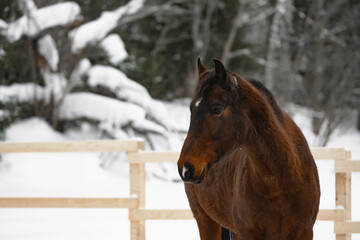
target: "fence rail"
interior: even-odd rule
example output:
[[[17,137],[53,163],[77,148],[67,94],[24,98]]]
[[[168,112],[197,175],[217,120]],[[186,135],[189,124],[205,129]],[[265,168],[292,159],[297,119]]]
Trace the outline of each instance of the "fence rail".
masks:
[[[70,141],[48,142],[31,142],[26,143],[18,142],[4,142],[0,143],[0,153],[15,153],[38,152],[123,152],[135,152],[140,149],[144,149],[144,142],[136,140],[129,140],[125,141],[121,140],[89,140],[85,141]]]
[[[130,208],[128,209],[138,208],[139,202],[137,198],[0,198],[0,207],[3,208]]]
[[[170,210],[156,209],[145,209],[145,181],[146,177],[145,166],[146,163],[172,162],[174,163],[178,160],[179,152],[169,152],[143,151],[145,145],[143,141],[133,140],[124,141],[118,140],[93,140],[91,141],[70,141],[58,142],[10,143],[6,142],[0,143],[0,153],[50,152],[127,152],[130,169],[130,195],[137,197],[123,198],[0,198],[0,208],[129,208],[129,213],[131,240],[141,240],[145,239],[145,220],[151,220],[194,219],[191,210],[169,209]],[[351,152],[347,151],[343,148],[312,148],[311,150],[313,155],[316,160],[334,160],[336,197],[335,197],[337,209],[321,209],[316,220],[327,221],[334,221],[334,231],[337,240],[350,240],[352,233],[360,233],[360,222],[355,222],[351,221],[351,172],[360,172],[360,161],[351,160]]]

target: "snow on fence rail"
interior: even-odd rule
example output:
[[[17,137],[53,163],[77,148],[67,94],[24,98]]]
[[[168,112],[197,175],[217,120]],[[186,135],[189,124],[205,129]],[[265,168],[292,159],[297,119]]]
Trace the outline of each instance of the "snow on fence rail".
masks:
[[[129,208],[129,214],[131,237],[132,240],[141,240],[145,239],[145,220],[153,220],[194,219],[191,210],[181,210],[177,209],[169,210],[152,209],[150,210],[145,208],[145,163],[170,162],[176,162],[179,156],[179,152],[169,152],[143,151],[145,145],[143,141],[129,140],[130,141],[112,140],[94,140],[92,141],[75,141],[36,143],[0,143],[0,153],[46,152],[127,152],[130,166],[130,195],[135,197],[125,198],[0,198],[0,208]],[[334,231],[337,240],[346,240],[351,239],[351,233],[360,233],[360,222],[355,222],[351,221],[351,172],[360,172],[360,161],[351,160],[351,152],[341,148],[312,148],[311,150],[313,155],[316,160],[334,160],[335,164],[336,194],[336,209],[321,209],[316,220],[329,221],[334,221]]]

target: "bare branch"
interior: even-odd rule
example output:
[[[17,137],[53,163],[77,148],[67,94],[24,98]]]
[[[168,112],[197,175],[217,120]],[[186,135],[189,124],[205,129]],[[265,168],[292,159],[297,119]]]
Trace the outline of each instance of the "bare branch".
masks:
[[[240,23],[245,16],[249,16],[242,10],[244,10],[241,4],[239,4],[238,8],[237,13],[233,21],[231,29],[227,39],[225,43],[221,59],[226,66],[229,58],[229,54],[233,45],[238,29],[238,27]]]
[[[206,58],[206,56],[210,41],[210,31],[211,33],[210,25],[213,14],[215,9],[218,4],[218,0],[214,0],[212,1],[208,1],[207,9],[205,18],[202,25],[203,25],[202,28],[203,29],[201,39],[203,44],[200,52],[200,57],[202,58]]]
[[[146,6],[142,8],[134,14],[126,15],[120,19],[119,18],[118,25],[118,26],[132,22],[145,18],[151,15],[157,14],[158,15],[164,14],[175,15],[188,15],[191,13],[187,10],[171,4],[172,1],[169,2],[158,6]]]
[[[235,38],[239,28],[243,27],[247,25],[251,25],[262,21],[274,13],[275,10],[272,6],[266,9],[255,16],[251,17],[248,13],[253,4],[251,2],[248,4],[243,4],[239,3],[236,16],[234,17],[232,25],[227,39],[225,43],[222,55],[222,60],[225,64],[232,58],[244,55],[243,49],[236,51],[231,53],[231,49],[234,43]],[[260,59],[256,59],[256,62],[262,65],[265,63]]]

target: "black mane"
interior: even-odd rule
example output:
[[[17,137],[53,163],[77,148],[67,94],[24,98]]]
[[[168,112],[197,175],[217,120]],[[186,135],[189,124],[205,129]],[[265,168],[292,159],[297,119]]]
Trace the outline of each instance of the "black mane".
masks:
[[[251,79],[247,79],[250,83],[260,91],[270,100],[270,99],[274,99],[274,97],[270,90],[265,87],[259,80],[250,78]]]
[[[269,102],[273,110],[280,121],[282,122],[283,120],[282,110],[281,109],[277,103],[273,95],[269,89],[268,89],[258,80],[250,78],[246,80],[248,81],[265,96]]]

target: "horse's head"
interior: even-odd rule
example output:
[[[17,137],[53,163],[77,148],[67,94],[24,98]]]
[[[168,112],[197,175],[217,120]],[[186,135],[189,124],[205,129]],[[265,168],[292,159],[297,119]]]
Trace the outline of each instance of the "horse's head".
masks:
[[[241,78],[234,74],[226,70],[222,63],[218,60],[214,59],[215,69],[209,70],[201,64],[198,58],[197,65],[199,77],[199,82],[193,99],[190,106],[191,116],[190,127],[179,158],[178,163],[179,174],[184,181],[195,183],[201,183],[206,177],[209,168],[226,154],[236,147],[241,143],[241,134],[245,128],[239,119],[241,117],[236,109],[236,90],[238,82]]]

